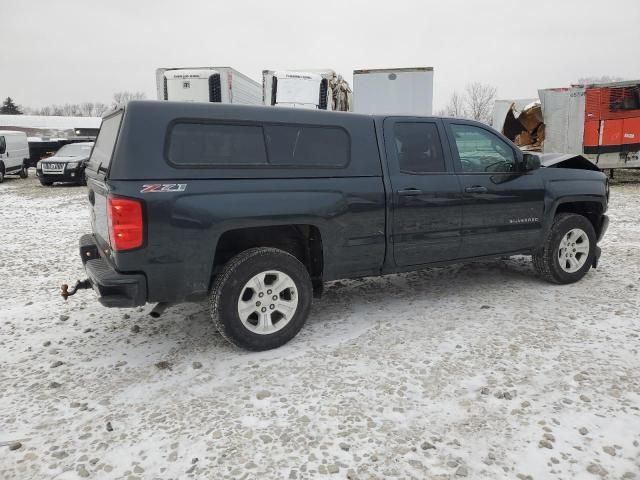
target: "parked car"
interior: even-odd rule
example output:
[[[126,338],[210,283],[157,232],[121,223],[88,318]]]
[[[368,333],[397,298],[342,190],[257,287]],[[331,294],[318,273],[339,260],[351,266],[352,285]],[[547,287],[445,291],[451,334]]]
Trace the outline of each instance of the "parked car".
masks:
[[[74,183],[86,186],[85,169],[88,161],[90,157],[94,142],[80,142],[65,145],[61,148],[52,156],[37,162],[36,172],[42,186],[50,186],[55,182]]]
[[[86,170],[93,232],[80,238],[80,253],[88,278],[70,290],[63,286],[64,298],[82,288],[94,288],[103,306],[130,307],[159,302],[151,314],[158,315],[169,304],[209,298],[212,319],[224,338],[251,351],[275,348],[294,338],[308,317],[313,295],[320,296],[325,281],[416,270],[424,267],[518,254],[531,254],[540,277],[560,285],[577,281],[596,265],[601,252],[597,244],[607,229],[608,182],[592,163],[578,156],[544,158],[549,167],[541,168],[540,157],[522,152],[498,132],[478,122],[445,118],[382,116],[262,107],[136,101],[105,118]]]
[[[4,181],[5,176],[11,174],[16,174],[23,178],[27,178],[28,173],[29,148],[26,134],[24,132],[14,131],[0,130],[0,184]]]

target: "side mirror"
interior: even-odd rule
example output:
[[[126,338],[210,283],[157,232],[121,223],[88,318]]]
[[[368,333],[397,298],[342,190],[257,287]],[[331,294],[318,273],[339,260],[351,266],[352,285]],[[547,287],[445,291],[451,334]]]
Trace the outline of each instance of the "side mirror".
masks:
[[[541,166],[540,158],[536,155],[528,153],[523,153],[523,165],[524,171],[532,171],[540,168]]]
[[[2,154],[6,153],[6,143],[4,137],[0,137],[0,154]]]

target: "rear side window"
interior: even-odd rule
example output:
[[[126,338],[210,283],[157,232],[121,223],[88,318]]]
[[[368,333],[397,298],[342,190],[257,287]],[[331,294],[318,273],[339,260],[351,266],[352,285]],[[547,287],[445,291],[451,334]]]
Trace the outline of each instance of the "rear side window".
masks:
[[[244,125],[189,123],[177,123],[172,127],[169,138],[168,158],[173,164],[188,166],[258,166],[336,168],[345,167],[349,162],[350,141],[347,132],[340,128],[296,125]]]
[[[348,164],[350,143],[348,134],[340,128],[336,128],[301,126],[265,125],[265,131],[269,153],[270,164],[284,166],[319,167],[326,167],[335,168],[344,167]]]
[[[446,172],[446,168],[441,143],[436,124],[423,122],[401,122],[394,125],[395,141],[400,169],[404,173],[414,174],[427,173],[435,173]]]
[[[262,127],[258,126],[184,123],[177,123],[171,130],[168,155],[170,162],[179,165],[213,166],[226,165],[262,165],[267,163],[267,159]]]
[[[89,164],[91,168],[97,171],[99,168],[108,169],[115,145],[122,117],[121,111],[116,114],[103,119],[91,156]]]

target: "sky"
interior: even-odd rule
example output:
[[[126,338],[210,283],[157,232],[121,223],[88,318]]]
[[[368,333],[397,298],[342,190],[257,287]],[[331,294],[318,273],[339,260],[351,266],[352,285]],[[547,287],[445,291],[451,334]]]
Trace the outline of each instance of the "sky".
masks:
[[[13,97],[18,104],[34,108],[52,104],[98,101],[108,103],[116,91],[140,91],[155,99],[155,69],[161,67],[230,66],[260,82],[263,69],[332,68],[351,82],[353,69],[407,67],[434,67],[434,110],[444,107],[453,91],[462,91],[469,82],[480,82],[496,86],[499,98],[536,98],[538,88],[569,86],[580,78],[606,75],[640,80],[640,0],[481,0],[411,0],[373,1],[235,0],[224,2],[212,0],[113,0],[103,1],[71,0],[0,0],[2,24],[0,31],[0,98]]]

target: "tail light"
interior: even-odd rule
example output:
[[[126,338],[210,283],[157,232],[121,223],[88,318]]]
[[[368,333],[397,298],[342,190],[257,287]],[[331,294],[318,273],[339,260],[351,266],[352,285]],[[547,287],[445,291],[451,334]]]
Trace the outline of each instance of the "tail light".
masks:
[[[144,224],[141,201],[136,200],[109,196],[108,201],[108,211],[109,231],[112,249],[115,251],[121,251],[130,250],[141,247],[144,242]]]

